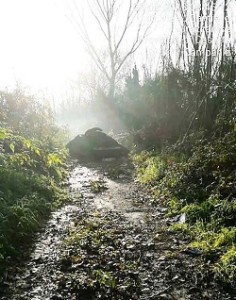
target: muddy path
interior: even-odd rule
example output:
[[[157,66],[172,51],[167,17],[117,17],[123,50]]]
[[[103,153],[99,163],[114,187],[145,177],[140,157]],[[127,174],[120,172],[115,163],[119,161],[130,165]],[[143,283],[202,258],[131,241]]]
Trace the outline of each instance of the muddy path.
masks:
[[[149,193],[141,189],[134,181],[132,165],[127,161],[107,161],[98,164],[76,165],[71,173],[69,181],[69,191],[72,201],[51,214],[50,218],[43,232],[38,233],[29,259],[20,266],[17,273],[7,279],[6,284],[9,288],[1,299],[18,300],[52,300],[63,299],[67,300],[120,299],[174,299],[178,300],[191,299],[236,299],[222,290],[220,286],[215,282],[207,261],[200,255],[186,250],[187,241],[181,236],[168,230],[167,221],[164,216],[166,211],[164,207],[152,207]]]

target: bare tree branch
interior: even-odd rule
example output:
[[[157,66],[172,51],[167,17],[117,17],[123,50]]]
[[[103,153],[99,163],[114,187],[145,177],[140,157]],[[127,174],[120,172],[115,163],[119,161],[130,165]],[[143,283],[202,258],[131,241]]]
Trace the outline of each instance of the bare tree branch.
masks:
[[[154,21],[156,15],[144,25],[145,16],[144,3],[139,0],[128,0],[128,5],[122,6],[122,1],[116,0],[93,0],[93,2],[88,1],[88,8],[90,13],[96,22],[99,30],[101,34],[101,38],[105,38],[104,49],[108,53],[106,62],[102,59],[98,49],[95,45],[89,32],[89,26],[86,26],[85,18],[81,13],[76,0],[73,0],[75,11],[71,16],[73,22],[76,27],[77,31],[85,44],[95,64],[105,77],[109,83],[110,87],[109,93],[112,99],[114,95],[115,85],[117,80],[117,76],[126,61],[140,46],[143,42]],[[122,50],[122,45],[124,45],[132,26],[132,30],[137,29],[132,43],[126,50]],[[123,26],[117,26],[116,22],[120,22],[123,18]],[[124,4],[127,0],[123,0]],[[143,8],[143,13],[140,13]]]

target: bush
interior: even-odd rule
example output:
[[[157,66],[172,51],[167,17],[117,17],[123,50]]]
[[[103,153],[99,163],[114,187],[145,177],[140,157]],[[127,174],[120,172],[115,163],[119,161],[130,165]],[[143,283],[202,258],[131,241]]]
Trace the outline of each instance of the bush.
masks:
[[[236,278],[235,260],[236,234],[236,164],[235,155],[236,151],[236,132],[232,130],[220,135],[215,134],[210,138],[206,139],[203,134],[197,134],[197,137],[192,136],[193,144],[192,151],[187,153],[188,156],[184,156],[182,151],[186,145],[181,144],[177,144],[157,154],[149,153],[134,156],[134,161],[136,165],[138,179],[142,182],[151,186],[156,203],[163,202],[168,206],[168,215],[186,214],[186,223],[182,231],[192,239],[190,246],[200,249],[207,255],[214,256],[215,265],[214,269],[218,278],[231,285]],[[181,226],[176,229],[181,230]]]
[[[2,266],[1,273],[6,266],[6,258],[14,259],[20,256],[21,245],[38,229],[42,226],[43,221],[48,215],[54,204],[65,195],[63,191],[60,187],[60,183],[66,175],[66,170],[67,152],[63,146],[62,141],[64,136],[64,132],[55,126],[49,107],[38,104],[32,97],[28,97],[18,91],[13,93],[1,93],[0,98],[0,166],[0,262]]]

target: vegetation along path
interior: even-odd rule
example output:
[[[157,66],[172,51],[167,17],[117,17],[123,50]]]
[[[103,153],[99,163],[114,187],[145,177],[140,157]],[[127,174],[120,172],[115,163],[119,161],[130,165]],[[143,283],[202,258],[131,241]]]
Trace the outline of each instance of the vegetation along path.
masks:
[[[207,261],[197,252],[187,248],[187,241],[178,233],[172,232],[169,225],[182,220],[165,218],[166,209],[162,207],[152,206],[151,196],[133,180],[133,169],[129,161],[110,161],[95,164],[77,165],[70,174],[69,185],[71,201],[58,210],[53,212],[43,232],[39,233],[30,258],[19,271],[17,275],[8,282],[9,288],[8,294],[2,298],[14,300],[79,299],[83,300],[102,299],[179,299],[236,299],[224,292],[214,281]]]

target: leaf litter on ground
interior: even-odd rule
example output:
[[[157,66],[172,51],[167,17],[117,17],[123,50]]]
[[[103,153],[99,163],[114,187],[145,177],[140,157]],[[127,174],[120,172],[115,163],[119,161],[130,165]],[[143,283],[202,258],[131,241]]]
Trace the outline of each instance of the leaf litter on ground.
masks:
[[[102,163],[100,165],[78,166],[72,171],[70,181],[70,190],[72,201],[53,213],[43,232],[39,233],[33,248],[30,259],[22,263],[21,268],[14,276],[6,278],[9,287],[2,299],[17,300],[40,299],[81,299],[85,300],[100,299],[128,299],[197,299],[234,299],[232,295],[225,292],[220,285],[215,282],[211,268],[209,264],[200,253],[196,253],[187,248],[188,241],[181,232],[171,231],[165,216],[166,209],[162,207],[153,207],[150,200],[150,195],[129,177],[111,179],[105,176],[106,168]],[[93,192],[93,197],[89,197],[93,183],[99,184]],[[100,191],[101,175],[103,179],[102,184],[107,188]],[[127,169],[127,165],[123,166],[119,164],[119,168]]]

